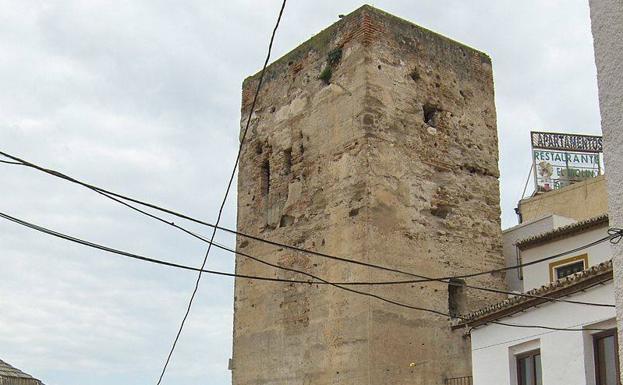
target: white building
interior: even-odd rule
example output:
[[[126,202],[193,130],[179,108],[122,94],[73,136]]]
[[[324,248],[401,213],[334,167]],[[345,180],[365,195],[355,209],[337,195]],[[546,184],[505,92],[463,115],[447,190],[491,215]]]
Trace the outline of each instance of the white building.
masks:
[[[537,235],[548,232],[560,227],[571,224],[577,220],[559,215],[551,214],[522,223],[510,228],[503,230],[503,252],[506,266],[517,265],[520,260],[520,251],[516,244],[517,242],[531,237]],[[509,290],[514,291],[524,291],[524,284],[522,278],[522,271],[519,269],[507,272],[506,279]]]
[[[599,100],[604,141],[604,162],[609,171],[608,183],[608,203],[611,223],[613,227],[623,228],[623,78],[622,74],[623,70],[623,0],[589,0],[599,92]],[[614,254],[616,298],[618,309],[619,340],[623,349],[623,241],[613,248]]]
[[[580,248],[608,236],[608,219],[605,214],[597,217],[560,227],[514,242],[517,259],[508,265],[530,264],[522,268],[518,279],[525,294],[549,297],[548,299],[516,296],[465,316],[455,327],[464,328],[471,336],[472,350],[473,385],[619,385],[615,308],[605,306],[593,306],[549,300],[560,299],[614,305],[614,295],[610,243],[605,241],[586,248]],[[540,262],[542,258],[554,256],[575,249],[579,250]],[[534,326],[570,329],[574,331],[538,328]],[[504,324],[523,325],[525,327],[512,327]]]

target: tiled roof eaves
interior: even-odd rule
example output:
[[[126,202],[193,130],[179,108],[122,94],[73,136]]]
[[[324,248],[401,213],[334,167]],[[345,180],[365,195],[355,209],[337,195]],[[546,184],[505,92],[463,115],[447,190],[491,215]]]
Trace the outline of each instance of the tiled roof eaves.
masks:
[[[603,225],[608,223],[608,214],[602,214],[602,215],[591,218],[564,226],[555,229],[547,232],[536,235],[530,237],[516,242],[515,245],[522,250],[529,248],[529,247],[538,245],[548,241],[561,238],[572,235],[585,230]]]
[[[594,285],[611,280],[613,276],[612,269],[612,260],[593,266],[586,270],[577,273],[536,289],[526,292],[526,294],[556,298],[563,297],[591,287]],[[547,300],[549,299],[514,296],[503,301],[486,307],[463,316],[451,326],[455,329],[460,328],[465,326],[476,327],[498,319],[504,318],[525,310],[551,301]]]

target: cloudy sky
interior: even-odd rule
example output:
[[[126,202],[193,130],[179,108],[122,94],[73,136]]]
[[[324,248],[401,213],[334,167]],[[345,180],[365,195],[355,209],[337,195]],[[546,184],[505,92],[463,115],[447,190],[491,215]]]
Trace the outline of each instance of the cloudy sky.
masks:
[[[213,221],[234,161],[239,125],[240,87],[244,77],[259,70],[279,6],[280,0],[178,1],[62,1],[0,0],[0,149],[117,191],[171,207]],[[154,384],[194,283],[194,273],[153,266],[72,245],[0,219],[0,358],[44,380],[49,385]],[[587,0],[390,0],[369,3],[484,51],[493,58],[500,147],[502,218],[504,228],[516,223],[513,208],[521,194],[530,164],[529,130],[534,129],[600,134],[594,61]],[[143,254],[198,266],[205,250],[203,245],[170,229],[99,198],[91,192],[25,168],[0,164],[0,211],[77,236]],[[226,362],[231,355],[232,281],[226,278],[206,277],[164,383],[181,385],[201,383],[223,385],[231,381]],[[289,1],[275,42],[275,59],[361,4],[352,0]],[[208,267],[233,271],[233,257],[214,249]],[[226,208],[223,225],[235,227],[235,193]],[[220,241],[233,245],[231,237],[218,235]]]

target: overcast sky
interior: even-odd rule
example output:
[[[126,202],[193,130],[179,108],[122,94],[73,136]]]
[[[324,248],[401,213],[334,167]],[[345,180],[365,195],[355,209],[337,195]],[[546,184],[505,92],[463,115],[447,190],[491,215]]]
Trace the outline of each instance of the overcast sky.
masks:
[[[241,81],[260,68],[281,0],[177,1],[60,1],[0,0],[0,149],[112,189],[214,221],[237,148]],[[0,219],[0,358],[43,380],[47,385],[154,384],[194,284],[195,274],[128,260],[61,241]],[[600,134],[596,79],[587,0],[394,0],[369,3],[490,54],[493,62],[499,134],[503,228],[516,224],[514,211],[530,167],[529,131],[534,129]],[[77,236],[147,255],[198,266],[205,250],[202,244],[105,200],[88,191],[25,168],[0,164],[0,211]],[[204,277],[196,303],[165,380],[164,384],[228,384],[231,378],[226,365],[231,353],[233,282],[228,278]],[[276,39],[273,59],[277,58],[363,3],[350,0],[289,1]],[[232,256],[214,249],[208,267],[233,271]],[[226,208],[223,225],[235,227],[235,193]],[[220,241],[233,245],[232,238],[218,235]]]

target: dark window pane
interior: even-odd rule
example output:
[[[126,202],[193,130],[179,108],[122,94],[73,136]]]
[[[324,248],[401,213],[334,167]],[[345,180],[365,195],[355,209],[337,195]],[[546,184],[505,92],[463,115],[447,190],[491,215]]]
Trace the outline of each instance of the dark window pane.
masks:
[[[517,357],[517,373],[518,385],[542,385],[541,372],[541,359],[540,352],[539,350],[521,355]]]
[[[534,365],[533,356],[528,356],[519,359],[519,363],[518,367],[519,371],[519,385],[536,385],[534,382]]]
[[[567,276],[581,271],[584,270],[584,261],[579,261],[577,262],[555,268],[556,274],[556,278],[559,279],[563,278]]]
[[[611,335],[597,339],[596,348],[597,361],[598,367],[597,366],[598,384],[600,385],[617,385],[617,371],[616,364],[617,366],[615,336]]]
[[[542,377],[541,362],[541,358],[540,354],[538,354],[534,356],[535,366],[535,371],[536,385],[542,385]]]

